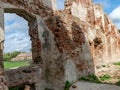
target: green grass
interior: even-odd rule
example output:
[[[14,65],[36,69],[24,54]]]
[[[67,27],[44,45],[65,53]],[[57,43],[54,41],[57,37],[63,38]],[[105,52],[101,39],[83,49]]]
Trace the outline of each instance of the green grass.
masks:
[[[13,61],[15,62],[9,61],[5,61],[4,64],[4,69],[8,69],[20,67],[24,66],[28,66],[30,63],[29,62],[31,61]]]
[[[96,83],[102,83],[104,81],[110,80],[112,77],[110,75],[106,74],[102,76],[98,77],[97,76],[93,74],[88,74],[90,75],[84,76],[79,78],[79,80],[88,81]]]
[[[114,65],[120,66],[120,62],[116,62],[118,63],[114,63]]]
[[[93,74],[90,74],[84,77],[80,77],[79,80],[90,81],[90,82],[101,83],[97,77],[97,76]]]
[[[107,74],[104,75],[99,77],[100,81],[105,81],[111,79],[111,76]]]

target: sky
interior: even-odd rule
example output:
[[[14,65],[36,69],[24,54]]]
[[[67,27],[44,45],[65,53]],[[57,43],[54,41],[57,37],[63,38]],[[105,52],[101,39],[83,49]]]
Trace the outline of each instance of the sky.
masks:
[[[4,14],[5,30],[5,39],[4,48],[4,52],[8,52],[19,51],[26,52],[24,51],[28,52],[30,51],[31,45],[30,36],[29,38],[28,31],[29,27],[28,26],[28,22],[26,20],[19,16],[15,14],[4,13],[6,14]]]
[[[19,16],[15,14],[5,13],[4,16],[5,20],[4,18],[5,28],[5,39],[4,48],[4,52],[22,51],[24,51],[29,52],[31,47],[31,43],[30,38],[28,32],[29,27],[28,26],[28,22],[26,20]],[[103,6],[104,12],[107,13],[113,22],[117,27],[118,28],[120,29],[120,0],[94,0],[94,3],[98,4],[99,3]],[[58,9],[64,9],[64,0],[57,0],[57,5]]]

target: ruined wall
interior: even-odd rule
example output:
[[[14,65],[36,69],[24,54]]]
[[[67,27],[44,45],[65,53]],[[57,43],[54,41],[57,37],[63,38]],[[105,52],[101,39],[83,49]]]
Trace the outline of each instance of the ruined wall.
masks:
[[[92,73],[97,74],[97,67],[99,67],[103,65],[104,64],[110,63],[117,60],[114,59],[119,56],[116,54],[119,52],[120,48],[120,37],[118,32],[116,28],[112,23],[108,17],[109,16],[105,15],[102,9],[101,5],[96,5],[90,0],[66,0],[65,3],[65,9],[62,11],[56,10],[56,7],[55,0],[1,0],[0,2],[0,6],[2,10],[0,14],[0,16],[4,14],[2,12],[15,13],[21,16],[27,20],[29,24],[29,32],[31,39],[32,43],[32,47],[33,65],[36,66],[38,65],[40,67],[34,67],[39,71],[34,71],[35,69],[30,70],[26,68],[26,70],[31,71],[26,74],[22,74],[23,78],[21,81],[20,77],[20,72],[21,74],[23,69],[19,69],[14,71],[8,71],[5,73],[6,79],[10,83],[10,78],[9,74],[15,73],[14,77],[17,77],[12,82],[12,86],[17,86],[24,82],[24,80],[29,83],[29,79],[25,79],[29,74],[32,75],[39,73],[41,77],[35,76],[32,78],[30,75],[31,84],[32,82],[35,86],[36,90],[43,90],[47,89],[56,90],[63,90],[65,84],[64,84],[66,80],[73,82],[77,80],[80,76],[86,75]],[[3,49],[4,37],[3,20],[4,16],[3,18],[0,18],[0,24],[2,29],[0,29],[0,59],[1,67],[0,69],[3,73]],[[5,84],[5,88],[6,86],[4,79],[0,85],[2,88]],[[37,82],[34,81],[33,78],[38,78]],[[9,83],[7,83],[8,86],[10,87]],[[14,82],[18,82],[18,83],[14,83]],[[2,90],[6,90],[8,89],[4,89]],[[1,75],[2,76],[5,74]]]
[[[100,67],[109,63],[117,62],[118,60],[116,59],[120,57],[119,55],[120,49],[119,45],[120,35],[118,32],[117,28],[114,26],[112,22],[108,17],[103,11],[102,6],[98,4],[96,5],[90,0],[84,0],[86,1],[78,0],[66,0],[66,11],[70,10],[69,11],[69,14],[70,12],[73,16],[78,18],[85,23],[87,28],[86,29],[84,32],[84,33],[87,38],[87,40],[89,43],[91,55],[92,55],[94,64],[95,65],[95,69],[98,67]],[[94,70],[96,71],[98,70]]]
[[[50,55],[46,53],[47,49],[46,51],[43,49],[55,47],[53,46],[56,46],[53,44],[52,47],[50,46],[52,45],[48,44],[53,42],[49,42],[53,40],[54,40],[52,36],[51,38],[51,35],[48,35],[51,33],[49,29],[49,32],[48,29],[44,23],[43,19],[44,20],[50,17],[53,13],[54,9],[52,3],[53,5],[53,0],[49,1],[49,4],[45,3],[44,0],[34,0],[36,1],[30,0],[1,0],[0,3],[0,5],[2,13],[0,13],[1,19],[0,17],[1,26],[2,24],[1,29],[2,27],[0,34],[0,61],[1,69],[0,67],[1,72],[0,83],[1,88],[0,90],[7,90],[6,85],[6,83],[3,76],[4,75],[3,70],[3,53],[4,35],[4,27],[3,29],[4,23],[4,15],[3,17],[4,12],[9,13],[15,13],[26,19],[28,21],[29,29],[29,33],[31,38],[32,44],[32,50],[33,60],[33,64],[39,64],[40,67],[37,72],[39,73],[39,71],[42,67],[42,70],[43,68],[41,76],[45,76],[45,79],[40,77],[40,78],[37,79],[42,81],[38,85],[37,82],[31,82],[36,86],[36,90],[42,90],[40,86],[41,85],[45,88],[43,88],[44,90],[47,86],[46,85],[46,76],[44,74],[45,71],[44,68],[46,66],[45,62],[46,63],[44,55],[43,55],[44,53],[49,56]],[[17,74],[22,72],[21,71],[19,72],[16,71],[16,75],[13,76],[17,77],[19,78],[14,78],[13,81],[15,83],[11,83],[14,85],[12,86],[18,86],[18,85],[21,81],[20,76],[21,78],[21,76]],[[10,72],[9,74],[5,73],[5,75],[14,74],[14,72]],[[26,77],[24,73],[23,74],[23,82],[25,77]],[[8,80],[6,77],[7,82],[11,82],[9,78]],[[45,85],[41,84],[42,82],[43,79],[43,84],[45,81]],[[15,82],[18,81],[18,83]],[[8,83],[7,84],[9,87]],[[43,60],[44,58],[44,62]],[[46,32],[48,33],[45,33]]]

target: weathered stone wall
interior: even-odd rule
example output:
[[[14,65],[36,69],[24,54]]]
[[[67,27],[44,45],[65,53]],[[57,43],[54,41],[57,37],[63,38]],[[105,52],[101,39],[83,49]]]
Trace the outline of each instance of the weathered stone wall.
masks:
[[[118,57],[117,53],[119,52],[120,48],[120,37],[118,32],[116,28],[112,23],[108,17],[108,16],[104,14],[101,5],[96,5],[90,0],[66,0],[65,3],[65,10],[62,11],[56,10],[55,0],[1,0],[0,3],[0,16],[3,18],[0,18],[0,25],[2,25],[0,31],[0,59],[1,67],[0,69],[2,73],[3,71],[3,45],[4,41],[3,16],[3,12],[14,13],[15,13],[21,16],[27,20],[29,24],[29,33],[31,38],[32,44],[32,53],[34,65],[38,65],[40,67],[37,67],[38,72],[36,71],[28,74],[33,75],[41,72],[41,74],[36,83],[33,79],[34,77],[37,78],[38,76],[30,77],[31,82],[35,85],[36,90],[43,90],[47,89],[56,90],[63,90],[64,88],[64,84],[66,80],[73,82],[77,80],[80,76],[85,75],[92,73],[97,74],[97,67],[99,67],[103,65],[104,64],[110,63],[116,61],[115,58]],[[27,74],[23,74],[21,68],[17,70],[11,72],[9,71],[6,72],[6,79],[9,83],[10,81],[9,76],[10,78],[9,73],[15,72],[14,78],[15,77],[17,78],[16,79],[12,81],[13,86],[15,86],[19,85],[23,82],[24,84],[24,80],[29,83],[29,80],[24,79],[29,75]],[[1,87],[6,87],[6,83],[5,83],[1,81],[2,84],[0,84]],[[21,81],[19,73],[22,73],[23,78]],[[13,83],[15,82],[13,81],[18,82],[18,83]],[[8,89],[4,89],[2,90],[6,90]],[[28,70],[27,67],[26,70]]]

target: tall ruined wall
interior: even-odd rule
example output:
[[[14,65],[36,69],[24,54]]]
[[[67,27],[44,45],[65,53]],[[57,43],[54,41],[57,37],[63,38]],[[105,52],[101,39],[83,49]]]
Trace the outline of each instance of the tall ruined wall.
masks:
[[[66,0],[66,4],[65,2],[66,7],[65,11],[66,11],[75,17],[80,18],[78,19],[84,23],[85,23],[86,29],[84,32],[83,30],[85,37],[86,35],[87,41],[89,44],[90,50],[93,60],[95,67],[95,69],[100,66],[103,65],[105,65],[109,63],[117,62],[117,58],[119,58],[120,46],[119,42],[120,38],[120,35],[117,29],[110,19],[109,18],[103,11],[102,6],[98,4],[96,5],[90,0]],[[86,56],[85,53],[84,55]]]
[[[31,76],[30,79],[32,84],[32,80],[35,86],[36,90],[43,90],[47,89],[58,90],[63,90],[65,84],[64,84],[66,80],[73,82],[77,80],[80,76],[86,75],[92,73],[97,74],[97,67],[101,66],[104,64],[110,63],[116,61],[115,58],[118,57],[118,53],[120,49],[120,36],[116,28],[112,23],[108,17],[103,11],[101,5],[96,5],[91,1],[93,0],[66,0],[65,3],[65,9],[62,11],[56,10],[56,6],[55,4],[56,0],[1,0],[0,3],[0,16],[2,15],[3,18],[0,18],[0,32],[0,61],[1,67],[0,69],[2,73],[3,71],[3,45],[4,41],[3,14],[5,12],[11,13],[15,13],[21,16],[27,20],[29,24],[29,33],[31,38],[32,44],[32,51],[34,66],[38,65],[40,67],[31,67],[33,68],[37,68],[38,72],[36,71],[32,71],[34,72],[30,71],[35,69],[28,70],[27,73],[41,73],[41,76],[36,76],[34,81]],[[20,76],[16,77],[17,73],[13,76],[18,80],[12,80],[12,86],[16,86],[16,83],[13,83],[14,81],[17,82],[16,81],[20,82],[21,81]],[[18,72],[18,70],[10,72],[9,70],[6,75],[7,81],[11,79],[8,79],[7,75],[12,74],[12,72]],[[0,81],[1,82],[3,82],[0,86],[6,85],[10,86],[10,83],[6,84],[6,83],[2,81]],[[23,81],[24,83],[24,78],[30,74],[23,75],[22,83]],[[37,82],[35,82],[36,78],[38,78]],[[4,76],[4,74],[0,74],[2,76]],[[25,80],[25,81],[29,81],[30,80]],[[4,89],[2,90],[6,90],[8,89]],[[22,73],[22,71],[19,72]],[[10,75],[9,78],[11,77]],[[19,84],[18,82],[17,85]]]

